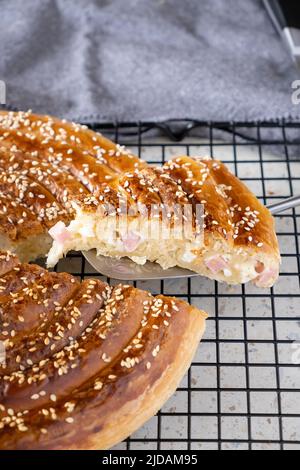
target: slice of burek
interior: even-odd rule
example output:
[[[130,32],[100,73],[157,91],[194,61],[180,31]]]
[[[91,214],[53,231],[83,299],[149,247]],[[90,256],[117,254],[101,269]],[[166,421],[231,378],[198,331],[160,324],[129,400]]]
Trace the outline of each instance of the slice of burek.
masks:
[[[237,284],[252,281],[259,287],[271,287],[279,275],[280,256],[273,217],[267,208],[261,204],[252,192],[219,161],[198,157],[191,158],[184,156],[169,161],[161,168],[148,167],[117,175],[92,195],[84,196],[73,201],[75,217],[68,226],[61,221],[49,231],[54,241],[48,256],[48,266],[54,266],[61,257],[71,250],[85,250],[96,249],[100,255],[122,258],[128,257],[137,263],[144,264],[147,260],[159,263],[164,269],[175,266],[186,268],[206,277],[231,284]],[[130,209],[138,204],[144,208],[138,213],[130,214]],[[188,229],[183,228],[182,222],[190,217]]]

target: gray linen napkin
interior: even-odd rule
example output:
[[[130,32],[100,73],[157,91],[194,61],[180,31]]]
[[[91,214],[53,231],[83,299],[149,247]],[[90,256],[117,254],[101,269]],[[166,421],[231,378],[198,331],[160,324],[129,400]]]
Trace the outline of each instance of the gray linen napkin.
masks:
[[[7,104],[22,109],[32,108],[36,112],[49,113],[80,121],[94,120],[109,121],[117,119],[129,121],[144,120],[163,120],[169,118],[195,118],[205,120],[242,120],[284,118],[299,118],[300,106],[291,102],[291,83],[300,76],[280,38],[274,30],[260,0],[87,0],[83,1],[63,0],[1,0],[0,5],[1,18],[0,41],[0,80],[5,80],[7,87]]]

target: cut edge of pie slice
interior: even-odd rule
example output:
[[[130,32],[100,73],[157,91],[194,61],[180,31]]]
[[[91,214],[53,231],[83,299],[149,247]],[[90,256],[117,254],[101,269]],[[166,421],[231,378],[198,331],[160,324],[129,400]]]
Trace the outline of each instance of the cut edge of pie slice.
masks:
[[[209,278],[231,284],[238,284],[253,281],[258,287],[271,287],[279,276],[280,257],[273,217],[270,212],[239,179],[232,174],[222,162],[205,158],[196,157],[192,158],[183,156],[167,162],[162,169],[156,168],[137,169],[129,174],[123,174],[110,184],[105,193],[86,197],[74,203],[75,217],[67,227],[62,222],[52,229],[54,242],[48,256],[48,265],[52,266],[70,250],[85,251],[96,248],[98,254],[117,258],[128,257],[138,264],[143,264],[147,261],[157,262],[165,269],[175,266],[186,268]],[[116,200],[117,196],[125,201],[144,203],[147,207],[155,205],[167,207],[176,206],[183,209],[189,205],[192,212],[193,229],[178,238],[176,230],[170,231],[170,220],[162,217],[154,218],[153,213],[149,211],[143,216],[125,216],[118,212],[119,206],[115,207],[116,213],[102,213],[103,201]],[[198,206],[202,208],[200,223],[196,216]]]
[[[6,351],[5,362],[0,355],[0,449],[108,449],[130,435],[155,414],[175,391],[189,366],[204,332],[207,314],[179,299],[161,295],[155,296],[129,285],[119,285],[111,287],[99,280],[90,278],[80,282],[70,274],[50,272],[39,266],[20,263],[17,257],[6,252],[0,252],[0,315],[1,321],[0,340]]]

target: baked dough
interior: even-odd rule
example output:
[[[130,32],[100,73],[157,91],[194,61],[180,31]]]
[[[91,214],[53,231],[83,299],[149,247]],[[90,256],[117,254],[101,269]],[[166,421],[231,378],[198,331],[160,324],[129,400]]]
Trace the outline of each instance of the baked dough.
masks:
[[[161,168],[153,168],[133,155],[125,148],[115,144],[85,127],[46,116],[36,116],[29,113],[1,113],[0,114],[0,197],[2,205],[0,212],[0,247],[16,252],[24,261],[47,253],[52,243],[48,229],[55,239],[48,256],[48,266],[54,266],[60,258],[70,250],[88,250],[96,247],[99,254],[116,257],[127,256],[141,265],[148,260],[157,262],[164,268],[178,265],[219,281],[235,284],[251,281],[261,287],[271,287],[278,277],[280,258],[273,217],[248,188],[220,162],[206,158],[181,156],[169,161]],[[121,207],[125,202],[128,209],[141,202],[148,208],[155,206],[191,206],[193,232],[178,239],[174,234],[165,238],[149,236],[149,223],[156,234],[160,231],[161,219],[130,217],[124,233],[112,226],[111,212],[99,213],[104,204],[110,204],[116,212],[116,219],[122,223]],[[198,236],[199,220],[196,215],[196,206],[203,205],[203,219],[204,239]]]
[[[146,165],[122,147],[89,130],[84,126],[55,119],[48,116],[39,116],[26,112],[7,112],[0,109],[0,249],[13,251],[24,261],[32,261],[47,254],[52,244],[52,239],[47,231],[58,222],[69,223],[74,216],[72,203],[76,198],[93,193],[109,181],[112,176],[126,170],[130,171]]]
[[[49,272],[39,266],[20,263],[16,256],[5,252],[0,252],[0,316],[1,324],[0,339],[6,347],[6,364],[0,366],[0,449],[107,449],[124,439],[156,413],[175,390],[190,364],[204,331],[207,314],[178,299],[161,296],[154,297],[149,293],[130,286],[120,285],[112,288],[97,279],[87,279],[81,283],[69,274]]]

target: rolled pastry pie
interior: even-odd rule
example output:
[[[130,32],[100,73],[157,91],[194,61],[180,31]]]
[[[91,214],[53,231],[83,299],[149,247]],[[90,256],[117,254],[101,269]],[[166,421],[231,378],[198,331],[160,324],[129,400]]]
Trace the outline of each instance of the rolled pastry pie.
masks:
[[[129,257],[137,263],[143,264],[148,260],[159,263],[163,268],[179,266],[189,269],[207,277],[232,284],[244,283],[250,281],[261,287],[271,287],[278,277],[280,258],[273,217],[248,188],[219,161],[197,157],[177,157],[159,168],[151,167],[131,154],[128,150],[77,124],[63,122],[47,116],[36,116],[29,113],[0,113],[0,195],[3,208],[0,213],[0,247],[14,251],[23,259],[32,259],[47,252],[51,244],[50,234],[54,240],[48,256],[48,265],[52,266],[70,250],[82,250],[97,249],[99,254],[116,257]],[[168,230],[174,227],[178,212],[170,210],[164,218],[152,208],[164,208],[165,212],[174,207],[181,209],[184,219],[186,206],[190,209],[191,229],[180,233]],[[131,209],[143,205],[143,211],[138,216]],[[202,214],[198,215],[198,206],[202,206]],[[168,236],[157,236],[162,232]]]
[[[70,274],[49,272],[39,266],[20,263],[17,257],[6,252],[0,252],[0,316],[1,322],[0,341],[0,449],[106,449],[123,440],[157,412],[175,390],[191,362],[192,358],[204,331],[206,314],[178,299],[161,296],[154,297],[149,293],[130,286],[120,285],[112,288],[97,279],[87,279],[81,283]]]

